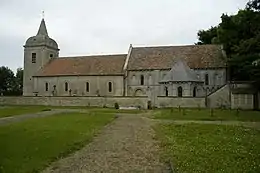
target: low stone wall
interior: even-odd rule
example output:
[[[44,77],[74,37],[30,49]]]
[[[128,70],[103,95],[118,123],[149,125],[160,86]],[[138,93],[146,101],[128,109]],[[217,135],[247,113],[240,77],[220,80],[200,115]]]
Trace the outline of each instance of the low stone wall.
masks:
[[[226,85],[224,86],[215,92],[209,95],[208,98],[208,103],[207,103],[209,108],[219,108],[223,107],[230,108],[231,103],[230,102],[230,90],[229,85]]]
[[[254,107],[254,103],[253,94],[232,94],[231,97],[232,107],[230,108],[235,109],[253,109]]]
[[[110,107],[114,107],[114,104],[117,103],[121,106],[139,106],[142,108],[147,108],[147,101],[148,101],[147,97],[0,97],[0,104],[3,105],[37,105],[58,106],[94,106],[101,107],[105,106]]]
[[[205,108],[205,98],[201,98],[185,97],[180,98],[178,97],[159,97],[157,98],[158,103],[158,107],[160,108],[169,107],[177,107],[182,106],[180,107],[195,108],[199,108],[197,107]]]

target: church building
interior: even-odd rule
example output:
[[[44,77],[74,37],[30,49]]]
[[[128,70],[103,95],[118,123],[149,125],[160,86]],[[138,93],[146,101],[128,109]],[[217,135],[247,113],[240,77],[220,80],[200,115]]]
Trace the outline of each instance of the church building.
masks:
[[[29,38],[24,45],[24,69],[23,96],[95,96],[110,97],[114,96],[141,97],[147,97],[152,100],[158,97],[203,97],[216,91],[227,83],[226,74],[225,54],[221,45],[202,45],[137,47],[130,45],[128,52],[125,54],[84,56],[70,57],[59,57],[59,48],[57,42],[53,39],[49,37],[44,19],[42,19],[37,35]]]

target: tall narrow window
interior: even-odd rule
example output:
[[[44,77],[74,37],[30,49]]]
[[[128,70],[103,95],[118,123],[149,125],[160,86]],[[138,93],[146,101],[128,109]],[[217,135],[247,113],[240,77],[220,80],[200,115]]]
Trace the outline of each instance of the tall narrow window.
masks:
[[[86,92],[89,92],[89,82],[86,82]]]
[[[108,91],[111,92],[112,92],[112,82],[109,82],[108,85]]]
[[[68,91],[68,84],[69,83],[65,82],[65,91]]]
[[[46,81],[45,86],[45,91],[48,91],[49,89],[48,83]]]
[[[205,74],[205,85],[209,85],[209,75],[207,74]]]
[[[197,93],[196,92],[197,88],[195,86],[193,89],[193,97],[196,97]]]
[[[167,98],[169,94],[168,90],[168,87],[165,87],[165,95]]]
[[[143,85],[144,85],[144,76],[142,74],[140,77],[140,84]]]
[[[32,53],[32,63],[36,63],[36,53]]]
[[[181,86],[179,87],[178,87],[177,91],[178,89],[178,97],[182,97],[183,93],[183,90]]]

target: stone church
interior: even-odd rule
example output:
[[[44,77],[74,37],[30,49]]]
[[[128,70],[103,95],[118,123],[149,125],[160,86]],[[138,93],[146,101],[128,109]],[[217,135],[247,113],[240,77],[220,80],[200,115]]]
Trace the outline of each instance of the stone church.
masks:
[[[152,100],[158,97],[204,97],[208,94],[216,91],[227,83],[226,76],[225,53],[220,45],[194,45],[180,46],[134,47],[131,44],[126,54],[84,56],[70,57],[59,57],[59,48],[57,42],[53,39],[49,37],[44,19],[42,19],[37,35],[29,38],[24,45],[24,71],[23,96],[101,96],[106,97],[117,96],[125,96],[129,97],[134,96],[146,96]]]

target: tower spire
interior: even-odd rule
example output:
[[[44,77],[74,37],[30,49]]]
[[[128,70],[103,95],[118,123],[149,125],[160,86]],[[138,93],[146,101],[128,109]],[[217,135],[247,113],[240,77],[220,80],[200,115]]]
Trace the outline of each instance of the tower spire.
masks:
[[[43,35],[48,36],[48,34],[45,22],[44,17],[44,10],[42,13],[42,16],[43,14],[41,22],[37,35]]]

